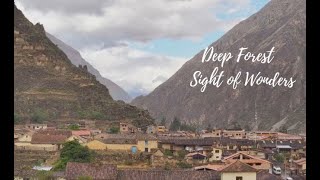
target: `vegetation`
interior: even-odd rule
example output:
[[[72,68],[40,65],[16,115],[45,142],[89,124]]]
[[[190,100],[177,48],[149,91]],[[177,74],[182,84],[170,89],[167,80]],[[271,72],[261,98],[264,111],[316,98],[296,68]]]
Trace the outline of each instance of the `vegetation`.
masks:
[[[36,175],[37,179],[40,180],[53,180],[55,179],[52,173],[52,171],[38,171]]]
[[[98,111],[88,110],[80,110],[79,112],[78,110],[78,115],[80,118],[87,119],[103,120],[107,119],[107,117],[102,113]]]
[[[171,170],[171,167],[169,163],[167,162],[165,162],[164,169],[165,170]]]
[[[166,156],[173,156],[173,154],[170,150],[166,149],[163,154]]]
[[[212,127],[211,123],[209,123],[206,129],[208,131],[212,131],[213,128]]]
[[[184,157],[187,156],[185,155],[189,153],[185,150],[181,150],[177,152],[179,160],[180,159],[184,159]]]
[[[80,176],[79,175],[78,180],[92,180],[94,179],[90,176]]]
[[[166,117],[162,117],[160,124],[161,126],[165,126],[166,124]]]
[[[169,128],[170,131],[175,131],[179,130],[186,131],[190,131],[194,132],[196,131],[196,127],[194,126],[182,123],[181,122],[177,117],[174,117],[174,119],[171,124]]]
[[[14,124],[17,124],[21,122],[21,119],[19,115],[15,113],[14,114]]]
[[[37,109],[39,108],[35,109],[35,110],[31,116],[31,121],[37,123],[42,123],[44,121],[48,120],[49,116],[47,112],[41,109]]]
[[[68,128],[71,130],[79,130],[79,126],[75,124],[72,124],[71,126],[70,124]]]
[[[114,126],[110,128],[110,133],[112,134],[116,134],[121,130],[119,129],[121,128],[117,127]]]
[[[279,132],[283,133],[287,133],[288,131],[288,129],[286,125],[284,125],[280,127]]]
[[[282,163],[284,163],[285,159],[287,158],[285,154],[281,153],[277,153],[279,154],[276,154],[273,156],[276,161]]]
[[[182,161],[178,162],[177,161],[176,165],[181,168],[192,168],[192,165]]]
[[[60,158],[55,164],[54,170],[61,170],[65,169],[67,162],[91,162],[94,160],[94,156],[95,156],[94,152],[90,150],[86,147],[82,146],[78,141],[74,140],[75,141],[71,141],[64,143],[62,150],[61,148]]]
[[[124,164],[127,165],[131,166],[132,164],[133,166],[133,161],[129,159],[127,160],[125,160]]]
[[[174,117],[174,119],[171,124],[169,130],[171,131],[175,131],[179,130],[180,126],[181,126],[181,124],[180,120],[176,117]]]

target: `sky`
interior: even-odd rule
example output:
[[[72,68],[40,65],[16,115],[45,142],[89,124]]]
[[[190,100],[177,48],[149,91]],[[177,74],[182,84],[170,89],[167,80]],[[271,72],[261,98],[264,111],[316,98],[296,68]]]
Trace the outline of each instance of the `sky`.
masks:
[[[44,25],[45,30],[79,51],[83,58],[95,67],[102,75],[119,85],[133,97],[147,94],[169,78],[187,61],[200,51],[218,39],[235,25],[260,9],[270,0],[143,0],[50,0],[14,0],[17,6],[33,24],[39,22]]]

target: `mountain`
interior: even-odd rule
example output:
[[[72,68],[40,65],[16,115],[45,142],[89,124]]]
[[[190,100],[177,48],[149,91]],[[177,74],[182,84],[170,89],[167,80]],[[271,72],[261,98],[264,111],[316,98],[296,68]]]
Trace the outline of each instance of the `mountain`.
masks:
[[[89,73],[85,67],[78,67],[72,64],[65,53],[62,51],[53,43],[47,37],[43,26],[38,23],[34,25],[26,19],[22,12],[15,7],[14,8],[14,106],[15,118],[25,121],[31,120],[37,122],[41,120],[70,119],[93,119],[114,122],[125,120],[130,120],[134,125],[144,128],[149,124],[153,124],[153,120],[149,113],[134,106],[126,104],[122,101],[116,101],[112,99],[107,88],[96,80],[95,76]]]
[[[63,42],[47,32],[46,33],[47,37],[63,51],[67,56],[71,62],[73,64],[77,66],[81,65],[83,66],[87,66],[88,72],[89,72],[94,75],[99,82],[107,87],[112,98],[116,100],[122,100],[125,102],[130,102],[131,98],[125,90],[124,90],[119,86],[110,80],[106,78],[102,77],[98,70],[97,70],[90,64],[85,60],[82,57],[78,51]]]
[[[276,72],[280,72],[281,76],[288,78],[292,77],[297,80],[292,88],[284,87],[272,87],[267,85],[253,86],[240,86],[235,90],[230,86],[222,85],[218,88],[208,84],[205,92],[201,93],[199,85],[193,88],[189,85],[193,77],[193,72],[200,70],[204,76],[209,76],[214,68],[220,65],[216,62],[201,63],[202,57],[204,49],[183,65],[176,73],[152,92],[146,96],[141,96],[134,99],[131,104],[148,110],[154,118],[166,117],[170,122],[176,116],[183,122],[200,126],[205,127],[210,124],[213,127],[229,127],[236,124],[252,129],[267,130],[271,130],[275,131],[281,128],[286,128],[294,133],[305,132],[306,124],[306,32],[306,0],[272,0],[259,11],[248,18],[240,22],[219,39],[210,45],[209,47],[213,46],[215,52],[221,53],[230,52],[235,56],[237,56],[241,47],[248,47],[248,51],[256,54],[268,51],[274,46],[275,48],[274,59],[270,64],[262,64],[258,62],[250,62],[236,63],[231,60],[218,70],[225,71],[225,76],[235,75],[239,71],[257,74],[260,70],[262,76],[273,76]]]

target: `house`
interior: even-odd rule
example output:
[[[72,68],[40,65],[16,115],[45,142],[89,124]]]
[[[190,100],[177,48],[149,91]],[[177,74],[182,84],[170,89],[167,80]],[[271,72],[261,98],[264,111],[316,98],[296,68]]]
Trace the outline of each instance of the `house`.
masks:
[[[166,138],[163,137],[159,139],[159,143],[161,148],[166,149],[173,151],[188,150],[186,151],[192,152],[196,151],[206,155],[212,151],[212,146],[214,143],[215,139],[211,138]]]
[[[91,141],[85,144],[85,147],[86,145],[89,149],[94,150],[105,150],[107,149],[107,145],[104,143],[98,140],[95,140]]]
[[[21,136],[18,138],[16,140],[14,144],[16,149],[22,149],[20,150],[26,149],[26,147],[31,145],[32,135],[33,137],[34,132],[32,131],[27,133],[26,133]]]
[[[187,162],[191,160],[193,161],[197,161],[202,163],[206,162],[207,158],[207,156],[198,152],[193,152],[195,153],[190,153],[185,156],[185,157],[187,161]]]
[[[292,172],[295,174],[306,174],[306,158],[301,158],[301,159],[293,161],[292,166],[293,166],[292,168]]]
[[[116,165],[97,164],[85,163],[68,162],[66,166],[66,168],[65,175],[66,179],[75,180],[85,176],[90,177],[93,179],[116,180],[117,178],[117,169]]]
[[[102,131],[98,129],[94,129],[96,130],[90,130],[91,134],[94,136],[102,133]]]
[[[164,133],[168,132],[168,129],[164,126],[157,126],[157,131],[156,129],[157,133]]]
[[[281,176],[272,174],[267,171],[263,170],[260,170],[257,174],[257,180],[282,180]]]
[[[131,124],[127,123],[120,123],[120,132],[121,134],[126,133],[135,133],[140,131],[138,130],[142,131],[140,129]]]
[[[221,129],[213,129],[212,132],[212,136],[210,137],[221,137],[223,133],[223,130]]]
[[[198,171],[218,171],[226,166],[226,164],[224,163],[220,163],[216,164],[209,164],[201,166],[194,167],[195,170]]]
[[[213,148],[212,153],[212,157],[210,158],[209,159],[210,162],[215,161],[221,161],[222,157],[222,151],[223,153],[222,149],[217,148]]]
[[[185,170],[169,170],[171,171],[165,170],[155,170],[151,169],[147,170],[139,169],[127,169],[123,170],[118,170],[118,180],[220,180],[220,177],[219,172],[211,171],[205,171]]]
[[[37,150],[52,151],[56,151],[62,148],[62,144],[71,136],[71,131],[59,130],[39,130],[35,133],[30,132],[30,134],[27,134],[22,137],[15,143],[15,147],[18,149],[31,150]]]
[[[290,154],[292,147],[289,145],[276,145],[276,150],[280,153],[284,153],[289,152]]]
[[[26,124],[25,127],[26,129],[35,130],[42,130],[47,129],[47,124]]]
[[[246,135],[247,135],[245,131],[246,130],[240,129],[225,129],[224,131],[223,129],[223,134],[221,134],[225,137],[229,137],[235,139],[246,139]]]
[[[149,134],[153,134],[157,133],[157,129],[154,125],[151,125],[147,126],[147,128],[146,133]]]
[[[76,140],[81,144],[83,144],[87,142],[88,140],[80,136],[74,135],[70,136],[66,141],[71,141]]]
[[[75,130],[70,132],[72,132],[72,135],[81,137],[85,139],[90,139],[91,137],[91,132],[88,130]]]
[[[158,149],[158,143],[157,138],[151,135],[145,134],[138,134],[138,133],[133,135],[125,134],[115,134],[101,135],[103,134],[97,135],[99,136],[94,138],[99,141],[100,147],[106,148],[101,145],[102,142],[105,145],[107,150],[122,151],[129,151],[133,152],[137,151],[146,152],[151,152],[152,149]]]
[[[39,150],[52,151],[56,151],[61,149],[62,148],[62,144],[66,141],[68,137],[64,135],[59,135],[45,134],[35,133],[32,137],[31,144],[28,148],[28,149],[33,150]]]
[[[271,162],[270,162],[266,160],[262,159],[246,154],[245,154],[241,152],[237,152],[237,153],[231,155],[227,157],[224,157],[224,159],[222,161],[228,164],[236,161],[240,161],[249,165],[256,169],[261,170],[270,170],[272,166]]]
[[[257,180],[257,172],[258,170],[238,160],[228,165],[220,170],[221,176],[221,180]]]

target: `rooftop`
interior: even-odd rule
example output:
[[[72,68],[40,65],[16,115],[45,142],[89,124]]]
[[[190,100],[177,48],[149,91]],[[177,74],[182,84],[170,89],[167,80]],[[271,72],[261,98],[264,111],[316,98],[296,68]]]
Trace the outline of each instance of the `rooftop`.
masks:
[[[220,172],[257,172],[257,169],[254,168],[249,165],[245,164],[238,160],[239,161],[235,161],[235,162],[228,165],[221,169]]]

